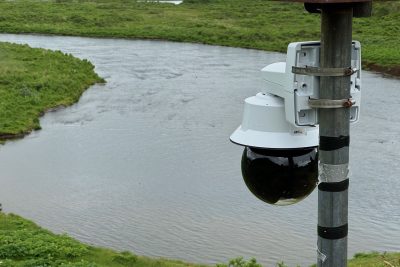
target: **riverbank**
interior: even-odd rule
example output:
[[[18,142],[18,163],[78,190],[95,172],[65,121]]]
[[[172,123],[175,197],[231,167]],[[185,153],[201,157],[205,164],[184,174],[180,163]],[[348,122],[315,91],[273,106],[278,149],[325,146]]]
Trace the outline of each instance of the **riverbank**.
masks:
[[[300,3],[284,3],[277,1],[253,0],[255,1],[235,0],[226,1],[218,0],[188,0],[181,5],[117,0],[106,1],[41,1],[23,0],[11,1],[1,0],[0,8],[3,12],[0,18],[0,32],[15,33],[39,33],[46,34],[122,38],[159,39],[174,41],[203,43],[208,44],[258,49],[270,51],[286,52],[287,44],[296,41],[312,40],[319,39],[320,31],[319,27],[320,21],[319,15],[306,13]],[[400,50],[398,46],[400,42],[399,28],[400,14],[400,1],[374,1],[373,17],[369,18],[355,18],[353,27],[354,39],[361,41],[363,48],[363,56],[364,68],[377,71],[396,76],[400,76]]]
[[[132,266],[139,267],[146,266],[169,267],[182,267],[186,266],[201,267],[201,265],[190,264],[179,261],[160,259],[152,259],[145,257],[135,255],[129,252],[117,252],[109,249],[90,246],[82,243],[65,235],[57,235],[41,228],[32,222],[16,215],[0,213],[0,266],[14,267],[43,266],[82,267],[111,267]]]
[[[57,235],[41,228],[32,222],[16,215],[10,214],[5,214],[0,212],[0,266],[11,267],[45,266],[76,267],[116,267],[129,266],[142,267],[146,266],[163,267],[207,267],[204,265],[187,263],[180,261],[161,259],[153,259],[142,256],[138,256],[130,252],[118,252],[113,250],[87,245],[65,235]],[[349,261],[349,267],[363,266],[364,267],[396,267],[400,266],[400,253],[381,254],[377,253],[361,253],[355,255],[355,258]],[[217,267],[226,267],[229,265],[233,267],[261,267],[254,261],[247,262],[235,259],[228,264],[218,264]],[[283,263],[276,266],[285,267]]]
[[[88,61],[78,59],[70,55],[43,49],[33,49],[26,45],[18,45],[0,42],[0,142],[7,139],[20,138],[34,130],[40,129],[39,118],[45,112],[60,107],[64,107],[77,102],[83,92],[91,85],[103,81],[94,71],[94,66]]]

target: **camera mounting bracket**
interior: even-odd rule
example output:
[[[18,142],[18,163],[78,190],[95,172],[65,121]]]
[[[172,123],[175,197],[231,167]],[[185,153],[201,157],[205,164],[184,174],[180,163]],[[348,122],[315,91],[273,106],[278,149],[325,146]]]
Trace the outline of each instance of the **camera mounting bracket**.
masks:
[[[361,100],[361,44],[357,41],[352,41],[351,66],[339,68],[320,68],[320,41],[311,41],[307,42],[301,42],[289,43],[286,62],[280,62],[271,64],[263,68],[262,71],[266,85],[261,92],[268,93],[284,98],[286,120],[295,127],[315,126],[319,124],[317,107],[310,105],[310,99],[319,99],[319,81],[321,76],[334,76],[338,77],[343,76],[350,76],[350,98],[353,100],[352,105],[348,105],[350,112],[350,122],[357,122],[359,118],[359,112]],[[329,103],[330,107],[338,105]]]

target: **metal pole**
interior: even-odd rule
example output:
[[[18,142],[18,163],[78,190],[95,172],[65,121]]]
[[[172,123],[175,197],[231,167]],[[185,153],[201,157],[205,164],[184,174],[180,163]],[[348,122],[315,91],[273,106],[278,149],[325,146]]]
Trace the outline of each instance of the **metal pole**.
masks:
[[[320,180],[318,196],[318,267],[347,267],[348,197],[348,188],[349,136],[349,121],[350,113],[348,108],[338,108],[334,109],[319,109],[320,142]],[[344,6],[338,7],[327,5],[322,8],[321,21],[321,45],[320,64],[322,68],[343,68],[351,66],[352,24],[353,10],[351,6]],[[350,76],[346,77],[320,77],[319,99],[350,99]]]

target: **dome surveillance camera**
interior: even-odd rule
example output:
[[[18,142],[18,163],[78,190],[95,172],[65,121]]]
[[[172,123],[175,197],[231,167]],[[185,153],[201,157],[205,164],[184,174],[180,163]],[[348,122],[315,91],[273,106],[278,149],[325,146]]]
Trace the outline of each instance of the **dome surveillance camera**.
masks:
[[[289,43],[286,62],[279,62],[268,65],[262,69],[265,85],[261,92],[256,95],[245,100],[242,123],[231,136],[230,140],[234,143],[245,147],[242,158],[242,173],[246,184],[252,193],[262,200],[270,204],[285,205],[296,203],[310,194],[317,185],[318,177],[318,145],[319,141],[318,110],[315,106],[310,105],[310,100],[319,100],[319,86],[320,82],[318,72],[321,43],[317,41]],[[359,113],[361,93],[361,71],[352,71],[361,69],[361,44],[357,41],[353,41],[351,57],[351,86],[350,91],[353,101],[350,110],[350,122],[356,122],[359,117]]]
[[[311,193],[317,185],[318,179],[318,155],[317,148],[283,149],[272,149],[245,147],[242,157],[241,165],[243,178],[249,190],[257,197],[263,201],[270,204],[281,205],[288,205],[296,203],[303,199]]]
[[[280,97],[270,94],[260,93],[255,96],[246,99],[244,109],[242,124],[230,137],[232,142],[245,147],[241,161],[242,175],[247,186],[254,195],[265,202],[277,205],[287,205],[296,203],[310,194],[316,186],[318,181],[318,127],[295,127],[286,120],[284,100]]]

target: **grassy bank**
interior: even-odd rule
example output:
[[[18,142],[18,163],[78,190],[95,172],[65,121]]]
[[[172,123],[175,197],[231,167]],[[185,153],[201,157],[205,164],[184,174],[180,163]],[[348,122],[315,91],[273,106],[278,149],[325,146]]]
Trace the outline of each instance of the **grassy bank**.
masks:
[[[0,32],[19,33],[35,33],[107,37],[146,38],[224,45],[284,52],[289,42],[305,40],[319,39],[319,15],[312,15],[305,12],[301,4],[295,3],[283,3],[278,1],[256,0],[187,0],[183,5],[173,5],[120,0],[74,0],[67,1],[61,0],[38,1],[26,0],[18,0],[14,1],[0,0]],[[375,1],[374,6],[374,13],[372,18],[355,19],[354,26],[354,39],[362,41],[364,65],[369,68],[400,76],[400,1]]]
[[[114,267],[129,266],[142,267],[146,266],[163,267],[201,266],[171,260],[159,259],[152,259],[145,257],[137,256],[128,252],[118,252],[107,249],[99,248],[83,244],[65,235],[56,235],[39,227],[32,222],[15,215],[0,213],[0,266],[9,267],[33,267],[44,266],[81,267]]]
[[[81,60],[65,54],[42,49],[33,49],[27,46],[4,43],[0,43],[0,140],[22,136],[30,131],[40,128],[39,121],[39,117],[46,111],[53,108],[61,106],[67,106],[77,101],[84,90],[94,83],[102,81],[93,70],[93,66],[90,62]]]
[[[400,267],[400,253],[385,253],[381,254],[376,252],[371,252],[373,253],[357,253],[352,260],[349,261],[349,266],[347,267]]]
[[[123,266],[148,267],[183,267],[187,266],[200,267],[205,266],[164,259],[153,259],[146,257],[135,255],[129,252],[117,252],[112,250],[90,246],[79,242],[65,235],[56,235],[39,227],[32,222],[15,215],[0,213],[0,266],[9,267],[28,267],[49,266],[72,267],[119,267]],[[385,254],[373,253],[366,254],[360,253],[355,256],[355,258],[349,261],[349,267],[400,267],[400,253]],[[239,259],[235,259],[228,264],[217,264],[218,267],[260,267],[256,262],[251,260],[247,262]],[[284,267],[284,264],[277,264],[277,266]]]

